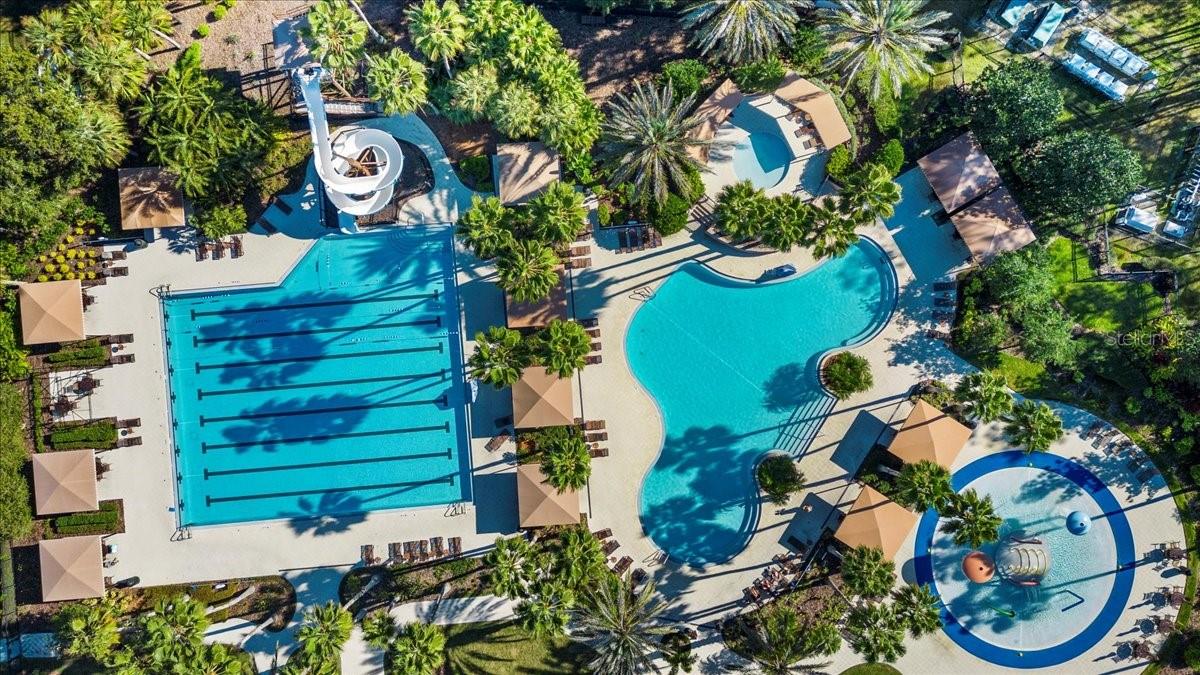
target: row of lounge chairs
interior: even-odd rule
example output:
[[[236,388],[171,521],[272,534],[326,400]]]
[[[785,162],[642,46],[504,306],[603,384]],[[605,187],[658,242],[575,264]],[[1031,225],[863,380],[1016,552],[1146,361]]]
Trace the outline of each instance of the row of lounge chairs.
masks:
[[[1101,422],[1096,422],[1087,429],[1081,436],[1085,440],[1092,439],[1091,446],[1096,449],[1102,449],[1106,456],[1117,459],[1123,456],[1129,456],[1125,466],[1128,472],[1135,474],[1134,478],[1139,484],[1143,484],[1151,480],[1161,473],[1145,453],[1140,452],[1135,444],[1117,428]]]
[[[591,251],[591,247],[587,245],[570,247],[567,257],[567,267],[573,269],[584,269],[592,266],[592,262],[590,257]]]
[[[461,537],[451,537],[445,540],[441,537],[432,537],[427,540],[414,540],[401,543],[397,542],[388,544],[388,559],[385,564],[391,564],[399,562],[406,563],[416,563],[432,561],[447,558],[456,558],[462,555]],[[360,550],[360,558],[364,565],[376,565],[381,563],[380,559],[375,554],[373,545],[363,545]]]
[[[1070,57],[1062,61],[1065,69],[1110,99],[1120,102],[1125,100],[1129,85],[1118,79],[1078,53],[1072,53]]]
[[[626,253],[655,248],[662,245],[662,238],[657,232],[647,226],[635,226],[618,230],[618,253]]]
[[[1086,28],[1080,37],[1079,44],[1097,57],[1105,64],[1117,70],[1126,76],[1133,77],[1149,67],[1149,62],[1126,49],[1100,32],[1092,28]]]
[[[204,260],[211,254],[213,260],[217,260],[222,259],[226,250],[230,252],[231,258],[240,258],[244,253],[242,241],[240,236],[233,236],[230,242],[225,242],[221,240],[217,240],[213,242],[201,242],[196,249],[196,261]]]

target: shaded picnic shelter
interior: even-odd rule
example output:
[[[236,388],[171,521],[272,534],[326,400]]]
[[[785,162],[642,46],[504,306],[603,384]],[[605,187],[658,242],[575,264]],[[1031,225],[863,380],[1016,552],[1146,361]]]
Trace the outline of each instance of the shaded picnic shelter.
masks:
[[[558,152],[539,142],[497,144],[493,162],[493,171],[496,196],[506,205],[524,204],[546,190],[550,184],[561,178],[561,162]]]
[[[744,95],[730,79],[726,78],[713,93],[701,102],[692,115],[701,121],[691,132],[695,139],[707,142],[714,138],[718,129],[725,123],[744,99]],[[707,163],[710,145],[702,145],[688,146],[688,153],[698,162]]]
[[[860,493],[843,519],[834,535],[836,539],[851,548],[862,546],[879,548],[887,560],[893,559],[917,521],[917,515],[901,506],[868,485],[864,485]]]
[[[574,525],[580,522],[579,496],[577,490],[567,490],[560,492],[548,482],[539,464],[521,464],[517,470],[517,493],[519,524],[520,528],[530,528],[560,525]]]
[[[94,451],[90,449],[37,453],[32,456],[32,467],[36,514],[43,515],[93,511],[98,509],[96,461]]]
[[[102,597],[105,590],[102,561],[103,555],[101,538],[93,535],[44,540],[38,542],[42,597],[44,602],[54,602]]]
[[[800,113],[803,118],[812,125],[822,146],[828,150],[851,140],[851,132],[833,96],[815,83],[802,77],[794,72],[789,72],[774,93],[775,96]]]
[[[962,424],[936,407],[922,400],[918,401],[887,448],[890,453],[907,464],[911,464],[923,461],[931,461],[949,469],[971,435],[971,429]]]
[[[979,261],[987,261],[1001,253],[1018,250],[1034,242],[1036,236],[1018,204],[1006,187],[1000,187],[950,217],[956,229],[973,256]]]
[[[524,369],[521,377],[511,388],[514,429],[523,429],[570,425],[575,423],[575,413],[571,378],[562,378],[540,366],[532,366]]]
[[[121,218],[121,229],[126,231],[147,229],[180,227],[186,224],[184,197],[177,185],[176,175],[160,166],[118,169],[118,184]]]
[[[79,279],[21,284],[18,291],[23,345],[34,345],[77,341],[86,338],[84,331],[82,287]]]
[[[566,320],[570,318],[568,291],[565,276],[565,271],[561,266],[555,270],[560,281],[551,289],[549,296],[539,300],[528,302],[521,302],[514,299],[509,293],[505,293],[506,322],[508,327],[514,329],[539,328],[546,326],[553,320]]]
[[[959,235],[977,262],[986,262],[1000,253],[1017,250],[1035,241],[1036,235],[990,159],[972,132],[966,132],[918,160],[918,165]]]

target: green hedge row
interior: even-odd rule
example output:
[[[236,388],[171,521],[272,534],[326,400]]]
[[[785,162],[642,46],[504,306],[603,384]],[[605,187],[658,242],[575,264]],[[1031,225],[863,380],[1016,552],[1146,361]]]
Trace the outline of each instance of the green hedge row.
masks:
[[[50,523],[51,529],[58,535],[65,536],[85,534],[103,534],[115,532],[118,528],[120,523],[120,510],[116,501],[100,502],[100,510],[96,512],[72,514],[53,518]]]
[[[92,359],[105,357],[107,353],[106,348],[100,344],[99,339],[90,339],[71,346],[50,354],[46,358],[48,362],[55,364],[83,359]]]
[[[50,433],[50,443],[56,450],[63,450],[93,448],[108,448],[115,447],[118,436],[115,424],[110,420],[85,422],[65,427],[61,425]]]

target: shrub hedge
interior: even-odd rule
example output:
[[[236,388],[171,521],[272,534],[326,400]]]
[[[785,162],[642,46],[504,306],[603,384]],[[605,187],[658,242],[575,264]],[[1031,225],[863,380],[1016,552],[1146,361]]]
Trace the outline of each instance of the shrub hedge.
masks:
[[[47,355],[46,360],[53,368],[66,368],[99,367],[107,364],[108,356],[107,349],[96,339],[91,339],[80,343],[51,354]]]
[[[50,433],[50,444],[56,450],[68,450],[92,448],[110,448],[115,447],[118,436],[115,424],[109,420],[95,420],[69,425],[60,425]]]
[[[70,536],[88,534],[108,534],[116,532],[120,528],[121,514],[117,500],[100,502],[100,509],[95,512],[72,514],[53,518],[50,523],[50,527],[57,536]]]

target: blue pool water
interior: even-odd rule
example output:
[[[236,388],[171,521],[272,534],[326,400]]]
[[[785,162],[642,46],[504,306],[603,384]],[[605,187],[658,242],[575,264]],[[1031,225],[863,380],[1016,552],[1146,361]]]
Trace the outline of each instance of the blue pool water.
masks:
[[[819,386],[816,367],[825,351],[858,343],[884,325],[897,299],[894,272],[884,253],[873,243],[863,239],[842,258],[830,260],[803,276],[763,285],[733,280],[694,262],[681,266],[637,312],[628,331],[626,347],[633,373],[657,402],[665,425],[665,443],[643,482],[640,501],[641,525],[656,544],[674,559],[698,566],[728,560],[744,547],[757,522],[759,501],[753,470],[758,458],[775,448],[797,455],[803,452],[832,401]]]
[[[731,118],[732,124],[747,133],[733,145],[731,153],[734,172],[739,180],[748,180],[756,187],[763,189],[771,188],[783,180],[793,159],[792,151],[783,137],[778,121],[748,101],[744,101],[735,110]]]
[[[1001,537],[1017,532],[1042,539],[1049,549],[1049,572],[1037,588],[1021,588],[996,579],[986,584],[969,584],[961,570],[961,559],[970,549],[956,545],[940,528],[939,515],[934,511],[924,513],[917,530],[915,568],[919,583],[930,583],[943,602],[944,630],[953,641],[976,656],[999,665],[1017,668],[1044,668],[1064,663],[1086,652],[1110,631],[1128,603],[1136,557],[1130,528],[1118,501],[1095,475],[1071,460],[1051,454],[1010,451],[984,456],[955,473],[951,482],[956,490],[971,488],[992,498],[998,514],[1004,519]],[[1079,510],[1092,517],[1092,529],[1084,535],[1072,535],[1065,526],[1067,514]],[[995,544],[983,547],[991,555]]]
[[[203,525],[285,518],[295,519],[356,514],[383,509],[444,504],[469,499],[469,457],[466,440],[457,303],[450,227],[428,227],[324,238],[317,241],[278,287],[173,294],[164,299],[182,525]]]

